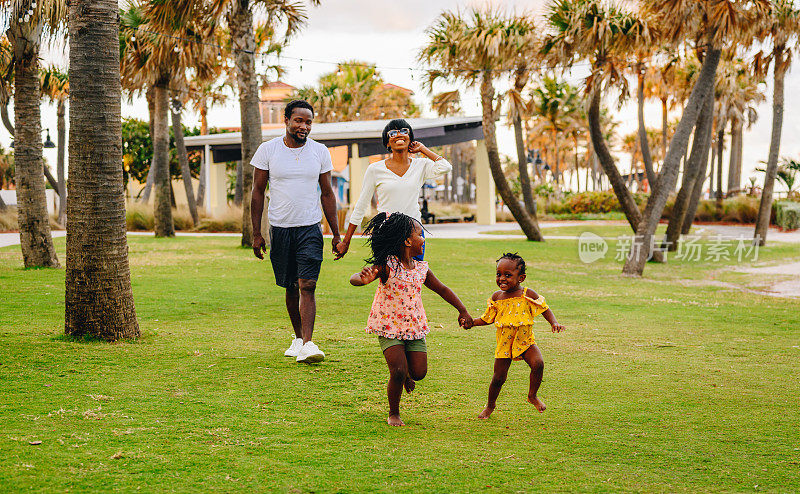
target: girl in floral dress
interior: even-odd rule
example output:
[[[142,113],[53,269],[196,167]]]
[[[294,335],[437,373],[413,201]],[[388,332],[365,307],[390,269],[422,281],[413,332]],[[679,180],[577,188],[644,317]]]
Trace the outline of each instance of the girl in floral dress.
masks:
[[[496,327],[496,343],[494,372],[489,390],[487,407],[479,414],[479,418],[487,419],[495,409],[497,398],[506,379],[512,360],[525,360],[531,369],[527,401],[536,407],[539,412],[543,412],[546,408],[544,404],[536,395],[542,380],[544,364],[541,353],[535,342],[532,327],[536,316],[540,314],[550,323],[553,332],[561,332],[564,328],[557,320],[544,299],[532,290],[521,286],[526,277],[524,259],[516,253],[506,253],[497,261],[496,274],[496,282],[500,290],[494,293],[488,302],[488,306],[481,318],[473,320],[471,325],[467,322],[463,327],[481,326],[494,323]]]
[[[402,213],[379,213],[370,222],[365,231],[373,255],[365,260],[371,264],[351,276],[350,283],[355,286],[363,286],[379,279],[368,320],[366,332],[376,334],[391,374],[387,386],[389,408],[388,425],[403,426],[399,411],[400,398],[404,387],[409,394],[415,387],[415,381],[421,380],[427,374],[427,352],[425,338],[429,328],[421,297],[421,289],[423,285],[434,291],[459,311],[459,325],[471,325],[472,319],[464,305],[452,290],[439,281],[429,268],[427,262],[413,259],[423,253],[424,240],[422,227],[419,222]]]

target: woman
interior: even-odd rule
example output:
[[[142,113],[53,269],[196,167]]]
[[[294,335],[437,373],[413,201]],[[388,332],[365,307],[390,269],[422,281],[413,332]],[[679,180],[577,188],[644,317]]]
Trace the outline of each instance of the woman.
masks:
[[[377,193],[378,211],[387,213],[400,212],[421,222],[421,215],[418,200],[420,189],[425,181],[451,172],[452,166],[446,159],[434,153],[423,144],[414,140],[413,130],[405,119],[396,119],[389,122],[382,131],[383,143],[391,153],[390,158],[370,164],[365,173],[362,190],[351,215],[348,228],[343,241],[338,244],[337,260],[344,256],[348,250],[353,235],[368,211],[372,197]],[[410,157],[415,153],[421,153],[424,157]]]

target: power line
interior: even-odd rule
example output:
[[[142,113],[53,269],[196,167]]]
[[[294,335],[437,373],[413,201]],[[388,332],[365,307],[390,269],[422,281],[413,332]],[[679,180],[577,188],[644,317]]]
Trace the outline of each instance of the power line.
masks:
[[[285,56],[268,52],[260,52],[239,48],[230,48],[211,42],[154,31],[138,26],[132,30],[172,39],[178,41],[183,41],[216,48],[221,52],[227,50],[246,53],[261,58],[264,62],[271,54],[279,60],[284,59],[299,61],[301,71],[304,62],[330,65],[340,67],[360,67],[384,70],[397,70],[410,71],[412,79],[414,71],[425,74],[438,69],[427,69],[404,66],[386,66],[368,63],[321,60],[310,58]],[[540,64],[535,64],[503,69],[498,69],[494,72],[515,72],[522,69],[528,70],[545,68]],[[456,68],[447,71],[481,73],[484,68]],[[592,66],[587,62],[579,62],[571,64],[570,68]],[[135,41],[135,34],[132,39]]]

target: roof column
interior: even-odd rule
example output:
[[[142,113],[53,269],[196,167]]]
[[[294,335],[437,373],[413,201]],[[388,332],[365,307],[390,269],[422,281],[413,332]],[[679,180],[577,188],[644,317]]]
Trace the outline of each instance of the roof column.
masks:
[[[348,161],[349,171],[349,213],[350,215],[361,193],[363,186],[363,181],[366,170],[370,163],[368,157],[360,157],[358,148],[358,144],[351,144],[351,156]],[[360,224],[358,229],[360,232]]]
[[[491,225],[496,223],[496,191],[489,164],[488,152],[484,140],[476,140],[476,159],[475,163],[476,167],[476,203],[477,207],[476,216],[476,224]]]
[[[227,177],[225,163],[214,163],[210,145],[205,145],[205,155],[207,175],[206,210],[213,217],[218,218],[225,214],[227,207]],[[250,166],[249,163],[245,166]]]

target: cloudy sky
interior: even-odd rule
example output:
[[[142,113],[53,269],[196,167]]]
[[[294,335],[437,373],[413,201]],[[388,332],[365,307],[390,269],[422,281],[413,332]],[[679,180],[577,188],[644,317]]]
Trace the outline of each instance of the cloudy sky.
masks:
[[[309,9],[309,23],[284,52],[281,62],[287,70],[284,82],[298,87],[313,84],[320,75],[333,69],[336,62],[355,59],[375,63],[386,81],[412,89],[426,116],[432,116],[428,103],[430,97],[420,86],[421,78],[415,58],[419,49],[426,41],[425,31],[442,11],[487,4],[486,0],[405,0],[401,2],[366,0],[322,0],[322,6]],[[758,108],[759,120],[745,135],[743,180],[756,175],[751,171],[767,154],[771,122],[771,84],[767,101]],[[796,69],[786,80],[786,107],[781,154],[800,158],[800,74]],[[239,126],[239,111],[233,103],[210,110],[209,121],[211,126]],[[493,0],[487,3],[522,12],[542,13],[545,0]],[[625,107],[613,110],[621,132],[631,132],[636,128],[635,108]],[[139,101],[123,104],[123,116],[147,119],[146,105]],[[469,114],[480,115],[477,93],[467,91],[462,94],[464,111]],[[42,107],[43,128],[51,128],[51,136],[55,138],[55,107],[45,103]],[[503,127],[500,131],[499,142],[502,153],[514,155],[512,132]],[[648,125],[660,126],[660,107],[654,104],[645,108]],[[56,48],[43,53],[43,63],[65,63],[64,53]],[[2,128],[0,132],[0,143],[7,147],[12,137]],[[184,118],[187,125],[197,125],[198,116],[190,113]],[[55,164],[55,150],[45,150],[48,163]],[[630,161],[624,153],[617,153],[622,169]],[[578,84],[583,75],[576,72],[566,78]],[[441,86],[437,90],[452,89]]]

